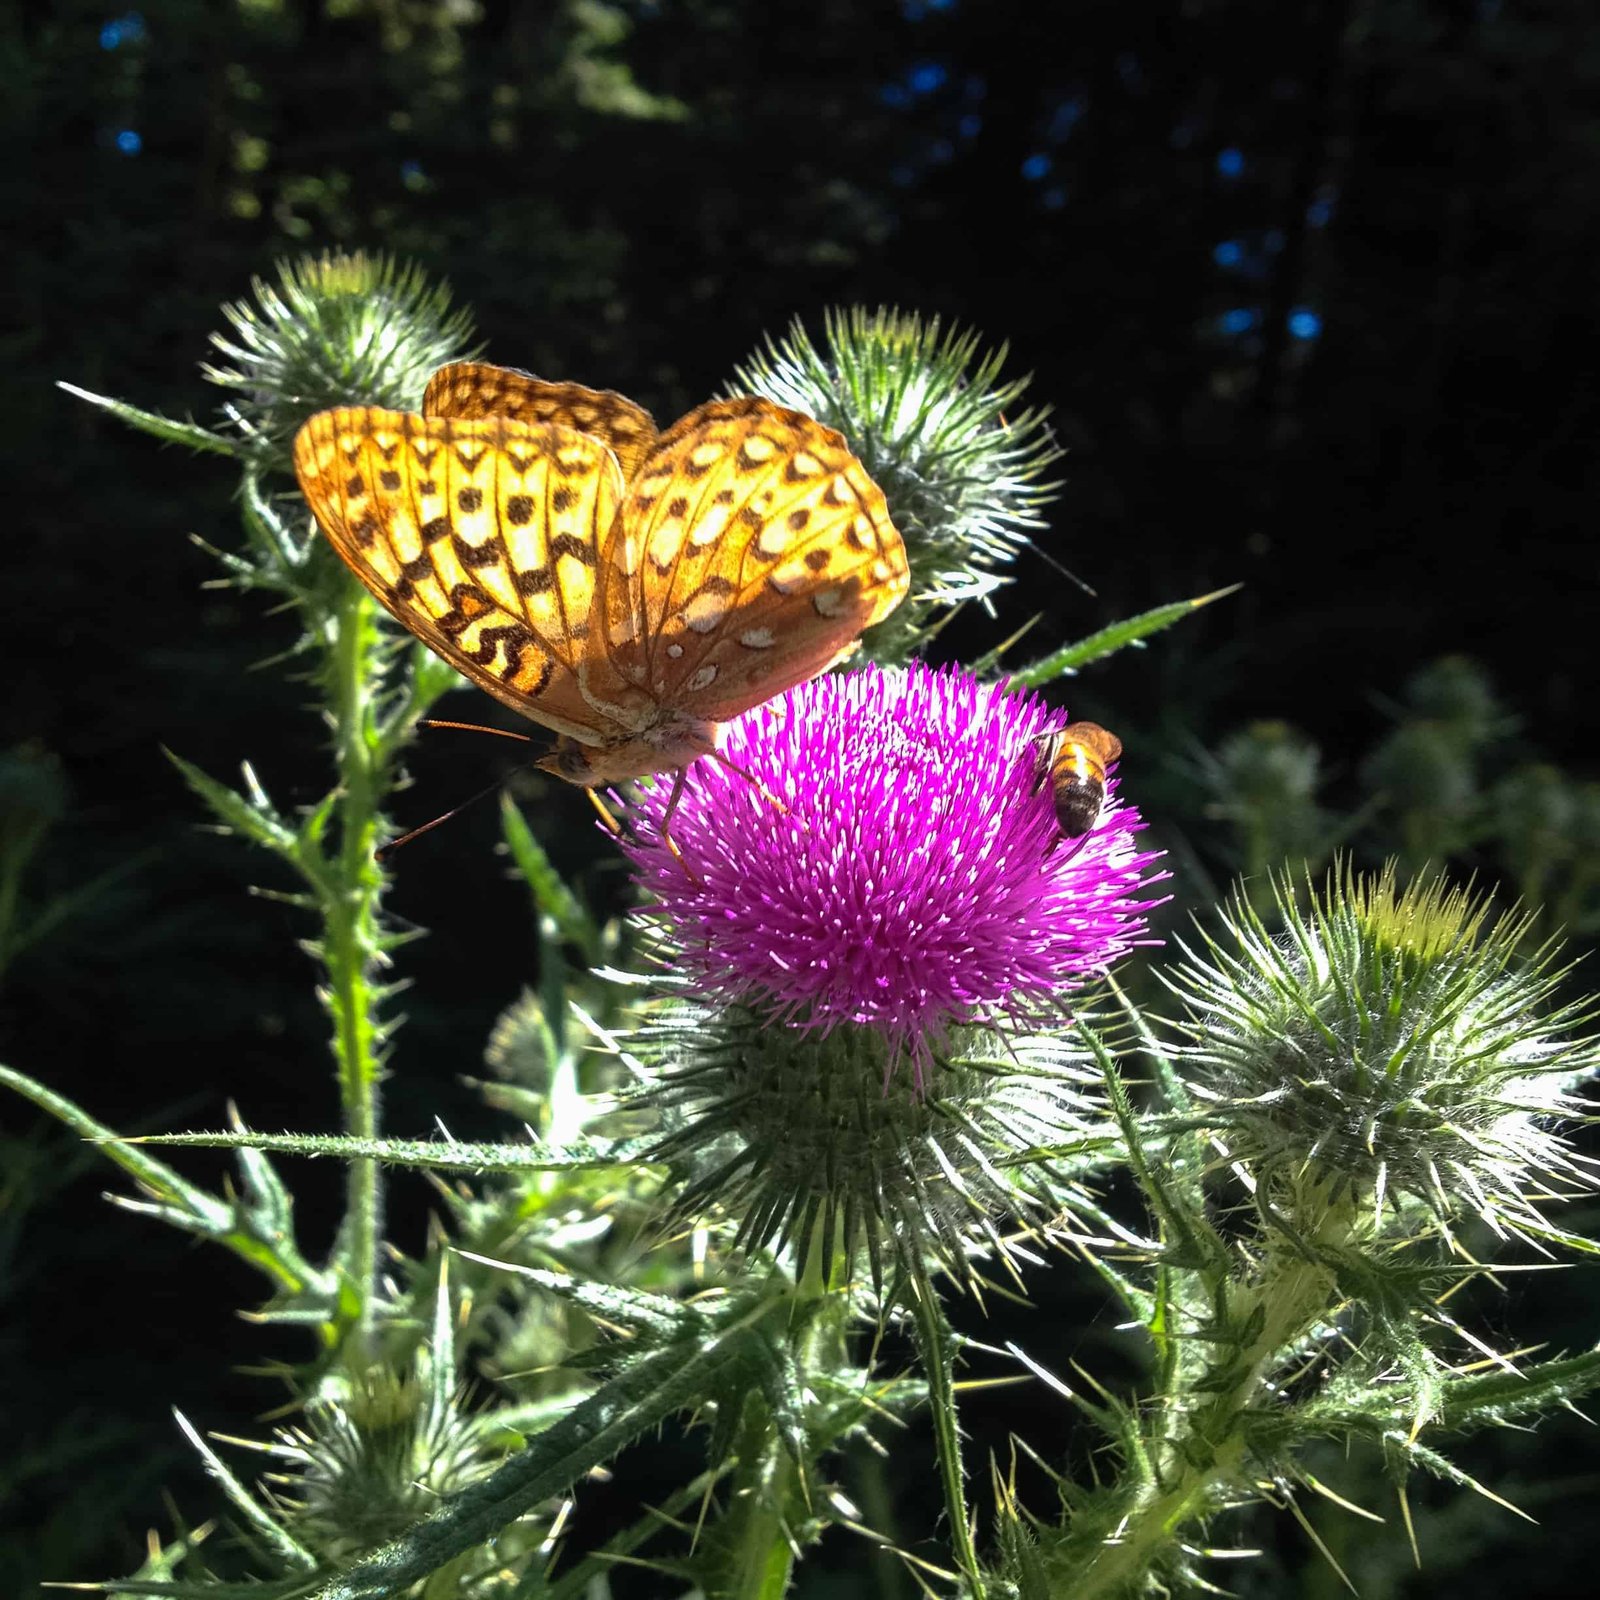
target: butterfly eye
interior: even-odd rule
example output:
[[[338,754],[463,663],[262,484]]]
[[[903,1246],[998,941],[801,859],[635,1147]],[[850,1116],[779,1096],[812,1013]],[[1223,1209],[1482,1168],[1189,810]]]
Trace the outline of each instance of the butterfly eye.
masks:
[[[557,768],[561,776],[573,782],[584,783],[592,778],[592,769],[588,754],[581,745],[571,745],[557,751],[555,757]]]

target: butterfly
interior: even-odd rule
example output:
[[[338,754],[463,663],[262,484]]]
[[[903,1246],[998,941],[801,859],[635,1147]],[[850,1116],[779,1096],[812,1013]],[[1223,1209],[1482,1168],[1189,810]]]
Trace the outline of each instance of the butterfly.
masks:
[[[1106,798],[1107,768],[1121,758],[1122,745],[1117,736],[1091,721],[1077,721],[1069,723],[1040,748],[1038,767],[1039,786],[1049,782],[1061,840],[1076,841],[1090,833],[1098,823]]]
[[[910,585],[906,553],[881,492],[839,434],[805,415],[754,396],[710,401],[660,433],[647,412],[623,396],[481,363],[455,363],[432,375],[420,415],[369,407],[340,407],[311,416],[293,441],[295,474],[318,523],[343,561],[396,620],[481,688],[560,738],[538,767],[589,789],[670,770],[676,774],[669,818],[689,764],[704,755],[721,760],[721,724],[852,654],[860,634],[898,606]]]

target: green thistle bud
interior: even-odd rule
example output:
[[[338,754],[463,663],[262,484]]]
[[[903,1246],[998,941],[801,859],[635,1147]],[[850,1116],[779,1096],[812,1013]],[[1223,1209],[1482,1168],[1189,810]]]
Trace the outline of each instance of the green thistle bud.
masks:
[[[330,1561],[345,1560],[393,1538],[434,1507],[440,1497],[469,1484],[503,1459],[506,1439],[460,1408],[456,1395],[441,1397],[427,1375],[401,1376],[381,1367],[370,1370],[341,1394],[317,1397],[306,1404],[303,1425],[280,1431],[267,1449],[280,1465],[273,1482],[286,1527],[303,1546]]]
[[[1016,410],[1029,379],[998,380],[1006,347],[980,353],[981,336],[882,308],[873,313],[858,307],[826,314],[821,349],[797,320],[781,343],[772,341],[736,370],[736,387],[810,414],[843,434],[885,494],[892,520],[905,538],[913,576],[912,600],[876,631],[870,644],[874,657],[902,661],[925,629],[928,606],[984,598],[1008,580],[1002,570],[1028,542],[1028,530],[1045,526],[1041,513],[1054,488],[1038,480],[1061,454],[1040,410]]]
[[[1476,749],[1512,728],[1512,721],[1504,713],[1484,668],[1462,656],[1448,656],[1435,661],[1411,677],[1406,686],[1405,699],[1409,714],[1438,725],[1464,749]]]
[[[211,334],[211,343],[231,365],[202,367],[207,378],[238,396],[226,409],[237,426],[267,454],[281,453],[302,422],[315,412],[343,404],[368,404],[412,411],[418,406],[428,377],[439,366],[464,355],[471,333],[470,313],[451,309],[448,286],[431,284],[417,266],[360,253],[311,256],[278,263],[278,285],[252,280],[253,298],[223,306],[231,330]]]
[[[684,1182],[673,1215],[684,1221],[718,1209],[736,1225],[736,1248],[792,1248],[802,1273],[814,1249],[850,1264],[864,1247],[876,1282],[882,1282],[884,1261],[934,1263],[964,1277],[975,1254],[1010,1252],[996,1225],[1007,1217],[1039,1220],[1079,1199],[1059,1179],[1053,1186],[1026,1159],[1030,1151],[1088,1140],[1091,1126],[1103,1130],[1088,1089],[1099,1080],[1085,1053],[1060,1038],[955,1027],[920,1088],[878,1029],[845,1023],[823,1035],[787,1028],[738,1005],[715,1010],[684,1004],[653,1017],[630,1043],[649,1079],[641,1097],[661,1111],[665,1129],[650,1157],[671,1163]]]
[[[1229,908],[1227,944],[1207,938],[1204,959],[1193,954],[1173,982],[1190,1007],[1181,1028],[1205,1125],[1233,1162],[1267,1185],[1313,1183],[1383,1207],[1386,1199],[1415,1198],[1446,1228],[1453,1218],[1474,1212],[1498,1232],[1547,1237],[1553,1232],[1537,1206],[1554,1189],[1593,1186],[1594,1176],[1550,1124],[1581,1110],[1570,1089],[1600,1069],[1596,1038],[1571,1036],[1591,1019],[1592,1009],[1553,998],[1569,969],[1556,967],[1551,944],[1524,961],[1517,954],[1532,918],[1515,914],[1491,920],[1489,901],[1432,877],[1400,889],[1392,866],[1374,879],[1337,871],[1302,912],[1286,879],[1274,883],[1284,933],[1276,938],[1242,898]]]
[[[1330,830],[1330,820],[1316,803],[1320,758],[1317,746],[1298,731],[1281,722],[1258,722],[1228,738],[1221,746],[1209,773],[1214,799],[1208,811],[1231,822],[1241,839],[1245,879],[1258,880],[1271,862],[1312,857],[1323,851]]]

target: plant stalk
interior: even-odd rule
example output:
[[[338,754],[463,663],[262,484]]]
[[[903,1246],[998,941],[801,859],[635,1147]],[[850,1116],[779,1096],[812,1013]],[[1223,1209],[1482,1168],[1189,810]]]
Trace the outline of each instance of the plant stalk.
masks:
[[[1240,1480],[1246,1469],[1247,1443],[1243,1423],[1250,1410],[1261,1402],[1264,1382],[1284,1355],[1330,1308],[1337,1294],[1332,1268],[1285,1243],[1272,1259],[1261,1281],[1251,1290],[1241,1290],[1232,1297],[1229,1321],[1241,1328],[1256,1324],[1254,1337],[1230,1349],[1226,1358],[1231,1377],[1198,1403],[1178,1390],[1151,1415],[1177,1421],[1149,1442],[1149,1458],[1160,1464],[1153,1481],[1139,1483],[1129,1505],[1116,1520],[1116,1542],[1099,1542],[1057,1576],[1071,1585],[1072,1600],[1106,1600],[1139,1591],[1140,1584],[1152,1575],[1185,1526],[1214,1509],[1218,1490]],[[1329,1210],[1312,1241],[1319,1256],[1347,1244],[1358,1224],[1356,1208],[1347,1204]],[[1217,1376],[1215,1363],[1204,1374]]]
[[[328,974],[327,1002],[334,1024],[334,1046],[344,1127],[352,1135],[371,1139],[378,1134],[382,1028],[378,1015],[381,996],[373,977],[383,959],[380,926],[383,873],[373,855],[380,827],[379,805],[384,762],[374,714],[380,642],[374,604],[363,589],[349,583],[329,621],[335,754],[339,785],[338,856],[329,863],[332,891],[324,900],[325,929],[323,955]],[[383,1201],[379,1163],[363,1158],[350,1162],[340,1264],[351,1296],[352,1324],[364,1341],[371,1332]]]
[[[954,1338],[930,1279],[917,1271],[908,1285],[921,1364],[928,1384],[928,1400],[934,1428],[937,1459],[954,1557],[976,1600],[983,1600],[985,1589],[978,1564],[965,1495],[959,1424],[954,1389]]]

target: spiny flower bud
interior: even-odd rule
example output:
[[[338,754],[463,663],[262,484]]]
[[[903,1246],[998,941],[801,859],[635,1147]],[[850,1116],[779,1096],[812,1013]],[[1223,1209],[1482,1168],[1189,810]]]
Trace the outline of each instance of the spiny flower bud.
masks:
[[[894,1073],[885,1036],[871,1027],[844,1023],[822,1036],[781,1026],[749,1007],[686,1004],[655,1016],[629,1043],[651,1074],[644,1098],[662,1111],[665,1130],[649,1157],[673,1165],[684,1182],[672,1214],[686,1221],[716,1209],[735,1223],[735,1248],[792,1248],[802,1273],[813,1254],[849,1262],[865,1247],[874,1280],[882,1282],[885,1261],[938,1262],[955,1276],[966,1276],[977,1253],[1009,1254],[1012,1247],[997,1228],[1003,1217],[1043,1220],[1046,1213],[1070,1212],[1086,1197],[1028,1159],[1040,1148],[1093,1143],[1104,1130],[1091,1091],[1099,1077],[1090,1057],[1067,1038],[960,1027],[950,1031],[921,1088],[907,1073]]]
[[[727,726],[726,765],[703,760],[689,769],[664,842],[669,785],[655,784],[636,806],[632,855],[669,966],[679,974],[687,1009],[652,1024],[633,1048],[657,1067],[653,1097],[671,1116],[661,1154],[691,1169],[682,1211],[716,1203],[737,1221],[742,1244],[794,1244],[803,1255],[819,1240],[848,1257],[864,1241],[876,1268],[885,1249],[960,1265],[968,1247],[999,1245],[991,1219],[1027,1209],[1026,1152],[1071,1143],[1086,1116],[1064,1009],[1068,996],[1141,941],[1155,854],[1135,847],[1138,814],[1111,799],[1084,839],[1063,840],[1040,762],[1061,720],[1039,700],[960,673],[915,666],[824,677],[786,692]]]
[[[1188,1003],[1186,1055],[1204,1123],[1239,1167],[1266,1183],[1312,1180],[1371,1200],[1381,1212],[1386,1198],[1413,1197],[1441,1224],[1472,1211],[1499,1232],[1541,1237],[1554,1231],[1537,1207],[1551,1186],[1590,1187],[1595,1173],[1551,1125],[1581,1111],[1571,1088],[1600,1069],[1596,1039],[1573,1034],[1591,1019],[1591,1008],[1554,998],[1565,974],[1548,944],[1527,958],[1518,955],[1532,918],[1517,914],[1491,920],[1488,900],[1430,877],[1400,889],[1392,866],[1375,878],[1337,871],[1302,911],[1287,880],[1274,884],[1283,932],[1276,937],[1242,898],[1228,909],[1226,940],[1207,939],[1203,958],[1193,955],[1174,981]]]
[[[202,367],[206,377],[239,397],[227,408],[239,428],[269,456],[283,452],[300,425],[315,412],[347,403],[414,411],[433,370],[464,355],[472,331],[469,312],[451,309],[449,288],[431,284],[418,267],[356,252],[279,262],[277,287],[255,278],[252,299],[223,306],[231,331],[212,333],[210,342],[232,365]]]
[[[805,412],[841,432],[885,494],[892,519],[905,540],[913,578],[911,602],[875,631],[864,646],[875,660],[903,661],[922,630],[927,604],[982,598],[1007,581],[1003,570],[1028,542],[1028,530],[1041,527],[1053,486],[1039,480],[1061,453],[1039,410],[1017,409],[1029,379],[999,380],[1006,349],[980,352],[980,336],[890,310],[857,308],[828,312],[820,348],[797,320],[783,341],[771,342],[736,371],[737,388]]]

